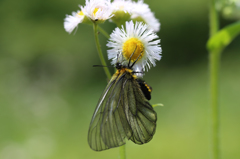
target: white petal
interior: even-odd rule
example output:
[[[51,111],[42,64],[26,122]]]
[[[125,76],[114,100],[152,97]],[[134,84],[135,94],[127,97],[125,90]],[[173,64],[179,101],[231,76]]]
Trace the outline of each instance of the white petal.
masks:
[[[66,15],[66,18],[64,20],[64,29],[69,33],[70,33],[77,27],[79,23],[81,23],[84,17],[85,16],[80,16],[77,14],[79,11],[77,12],[73,12],[72,15]]]
[[[160,29],[160,24],[158,20],[159,19],[156,19],[153,12],[152,13],[148,5],[143,2],[143,0],[139,0],[138,2],[133,2],[133,7],[132,5],[133,9],[131,10],[132,12],[132,16],[131,16],[133,19],[139,17],[140,17],[145,21],[148,26],[149,29],[153,29],[155,31],[153,32],[158,32]]]
[[[93,20],[97,20],[95,19],[102,20],[106,20],[112,17],[112,14],[113,8],[112,8],[110,0],[86,0],[86,4],[83,10],[83,13],[88,17]],[[98,11],[94,14],[95,9],[98,9]]]

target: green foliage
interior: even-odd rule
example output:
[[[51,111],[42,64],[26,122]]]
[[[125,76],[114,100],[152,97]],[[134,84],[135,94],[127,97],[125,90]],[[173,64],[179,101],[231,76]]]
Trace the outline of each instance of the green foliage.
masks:
[[[159,106],[165,106],[161,103],[156,103],[158,104],[153,104],[152,106],[153,108]]]
[[[240,34],[240,22],[236,22],[232,24],[226,27],[225,27],[219,31],[213,36],[209,39],[207,43],[207,47],[209,51],[220,51],[222,50],[231,43],[234,38],[239,34]]]

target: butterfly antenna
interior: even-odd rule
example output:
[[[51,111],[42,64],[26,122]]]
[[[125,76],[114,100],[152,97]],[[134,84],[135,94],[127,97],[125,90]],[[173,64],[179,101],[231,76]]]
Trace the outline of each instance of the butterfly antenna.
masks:
[[[128,67],[130,67],[130,65],[131,59],[137,48],[137,44],[134,50],[129,59]]]
[[[93,67],[113,67],[115,66],[110,66],[98,65],[93,65]]]
[[[119,54],[121,53],[118,53],[117,56],[117,63],[119,59]]]
[[[117,55],[117,63],[119,63],[119,57],[121,53],[119,50],[119,53]]]
[[[129,68],[132,68],[134,65],[138,60],[143,52],[144,51],[142,51],[137,58]]]

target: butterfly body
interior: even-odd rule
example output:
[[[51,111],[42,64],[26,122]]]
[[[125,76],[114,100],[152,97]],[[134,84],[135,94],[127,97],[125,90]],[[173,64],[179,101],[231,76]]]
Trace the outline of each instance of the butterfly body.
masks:
[[[116,64],[117,71],[112,77],[102,94],[99,100],[91,121],[88,134],[88,142],[91,148],[96,151],[100,151],[111,148],[120,146],[125,144],[125,139],[131,140],[137,144],[143,144],[149,142],[152,138],[155,132],[156,127],[157,115],[148,101],[151,99],[151,90],[153,89],[142,80],[137,78],[134,71],[128,66],[121,65],[120,62]]]

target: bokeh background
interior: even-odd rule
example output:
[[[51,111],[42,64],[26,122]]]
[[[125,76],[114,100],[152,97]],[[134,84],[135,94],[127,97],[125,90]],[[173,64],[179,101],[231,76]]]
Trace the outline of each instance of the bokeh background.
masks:
[[[63,21],[65,15],[77,10],[79,4],[85,5],[83,0],[77,0],[67,1],[63,0],[53,1],[32,0],[14,1],[0,0],[0,7],[0,131],[0,159],[111,159],[118,158],[118,148],[100,152],[96,152],[90,149],[87,142],[88,127],[97,102],[107,83],[103,69],[91,67],[95,64],[100,64],[95,46],[92,27],[87,25],[79,25],[77,32],[69,35],[63,28]],[[158,0],[145,0],[161,23],[161,29],[158,34],[161,39],[161,43],[163,50],[163,59],[143,77],[153,88],[151,104],[163,102],[164,106],[155,108],[158,115],[157,130],[153,139],[150,143],[140,146],[127,141],[127,158],[150,159],[207,159],[210,155],[210,127],[208,54],[205,45],[208,38],[208,10],[209,4],[208,0]],[[222,56],[220,79],[221,150],[223,159],[240,159],[240,128],[239,124],[240,118],[240,59],[240,38],[238,37],[227,47]],[[101,26],[110,33],[116,26],[112,23],[106,22]],[[106,38],[100,34],[100,40],[104,53],[106,53]],[[221,19],[221,27],[233,22],[233,21]]]

